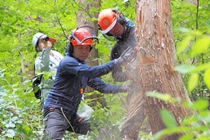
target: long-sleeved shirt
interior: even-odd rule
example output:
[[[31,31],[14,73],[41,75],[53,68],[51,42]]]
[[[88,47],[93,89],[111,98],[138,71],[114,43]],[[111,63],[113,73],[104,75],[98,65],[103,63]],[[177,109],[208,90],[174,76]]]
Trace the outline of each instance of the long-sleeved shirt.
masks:
[[[134,24],[130,21],[129,20],[126,26],[127,28],[125,32],[122,36],[123,37],[117,38],[116,39],[117,41],[113,47],[111,53],[111,60],[113,60],[119,58],[121,55],[127,48],[132,47],[136,47],[135,32],[135,28]],[[127,76],[127,74],[125,70],[124,72],[122,66],[117,66],[119,67],[115,67],[115,68],[112,72],[112,77],[113,77],[115,81],[119,82],[123,82],[129,79]]]
[[[52,107],[55,108],[62,108],[65,112],[66,113],[71,115],[76,113],[84,92],[84,90],[87,85],[103,93],[112,93],[112,94],[120,92],[126,92],[127,90],[121,86],[117,86],[109,84],[104,83],[99,77],[108,73],[112,70],[113,70],[116,65],[116,61],[111,61],[105,64],[98,66],[89,66],[84,62],[80,62],[72,56],[68,55],[63,58],[58,67],[54,84],[46,101],[44,105],[44,109],[47,109]]]
[[[42,76],[41,85],[40,83],[42,97],[45,99],[43,99],[44,101],[50,91],[53,85],[57,68],[60,62],[63,57],[59,52],[52,50],[49,48],[45,48],[47,49],[43,49],[43,50],[36,59],[35,62],[35,70],[37,75],[38,71],[41,73],[44,73],[44,76]],[[50,54],[50,50],[52,54],[51,56]],[[46,75],[48,76],[45,76]]]

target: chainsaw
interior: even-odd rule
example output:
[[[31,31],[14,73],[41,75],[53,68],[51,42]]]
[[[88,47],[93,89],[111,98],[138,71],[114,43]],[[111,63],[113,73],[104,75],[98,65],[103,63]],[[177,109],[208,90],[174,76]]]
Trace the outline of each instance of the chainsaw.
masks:
[[[125,50],[122,54],[122,56],[126,54],[127,55],[134,56],[132,57],[134,58],[129,61],[124,65],[129,78],[130,79],[134,81],[136,81],[136,80],[138,76],[138,72],[142,66],[146,64],[155,63],[155,61],[151,56],[147,54],[145,49],[143,47],[139,47],[138,46],[134,47],[130,47]]]

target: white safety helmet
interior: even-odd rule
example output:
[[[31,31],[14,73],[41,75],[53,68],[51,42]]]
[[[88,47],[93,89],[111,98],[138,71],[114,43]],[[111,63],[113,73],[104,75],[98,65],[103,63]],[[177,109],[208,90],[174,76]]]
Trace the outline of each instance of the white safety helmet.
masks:
[[[45,39],[45,41],[49,41],[53,43],[57,42],[56,41],[56,39],[48,37],[48,36],[42,33],[39,32],[35,34],[32,39],[32,42],[35,48],[37,48],[39,40],[41,39]]]

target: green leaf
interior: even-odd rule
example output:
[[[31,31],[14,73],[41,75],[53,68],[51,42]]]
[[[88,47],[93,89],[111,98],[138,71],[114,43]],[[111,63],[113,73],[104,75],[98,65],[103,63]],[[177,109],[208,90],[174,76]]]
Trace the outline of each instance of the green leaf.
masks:
[[[196,116],[198,120],[199,119],[201,121],[203,121],[207,123],[210,123],[210,116],[209,118],[210,114],[210,111],[208,110],[202,110],[204,111],[200,111],[198,115]]]
[[[29,126],[24,124],[23,126],[22,124],[22,128],[24,132],[24,133],[29,134],[33,133],[32,132],[32,131]]]
[[[192,36],[188,36],[184,38],[180,45],[180,46],[177,47],[177,53],[181,53],[183,51],[187,48],[189,43],[190,43],[190,40],[192,40]]]
[[[179,138],[179,140],[192,140],[195,136],[195,135],[191,133],[191,134],[184,135]]]
[[[191,65],[188,65],[184,64],[182,65],[176,66],[174,69],[179,72],[183,74],[184,74],[191,72],[194,68],[195,70],[195,66]]]
[[[191,50],[191,56],[193,57],[201,53],[202,53],[207,50],[210,44],[210,38],[206,36],[202,38],[197,40],[193,46]]]
[[[167,128],[173,128],[177,127],[176,121],[173,115],[168,111],[164,109],[160,111],[161,117],[163,121]]]
[[[170,135],[175,133],[179,133],[182,132],[180,133],[185,132],[185,133],[189,132],[187,133],[191,132],[192,128],[191,127],[179,126],[181,127],[177,127],[164,129],[158,132],[153,136],[152,140],[161,140],[161,138],[163,138],[165,136]]]
[[[146,95],[152,97],[157,98],[164,101],[173,101],[173,99],[170,94],[166,94],[155,92],[147,92]]]
[[[15,124],[11,122],[10,122],[6,124],[5,127],[10,128],[14,128],[15,126]]]
[[[195,73],[191,74],[191,75],[188,81],[188,91],[191,92],[196,86],[197,85],[199,76],[198,73]]]
[[[199,72],[207,69],[210,68],[210,63],[204,63],[206,64],[202,64],[195,67],[197,68],[195,68],[190,72]]]
[[[204,74],[204,82],[210,90],[210,69],[207,69]]]
[[[195,102],[193,102],[192,107],[193,108],[197,110],[203,110],[207,108],[209,104],[207,100],[198,100]]]
[[[184,126],[190,125],[197,122],[197,118],[195,116],[191,116],[186,118],[180,123]]]
[[[18,2],[17,6],[19,10],[22,10],[20,11],[24,10],[25,6],[24,8],[25,4],[25,2]]]

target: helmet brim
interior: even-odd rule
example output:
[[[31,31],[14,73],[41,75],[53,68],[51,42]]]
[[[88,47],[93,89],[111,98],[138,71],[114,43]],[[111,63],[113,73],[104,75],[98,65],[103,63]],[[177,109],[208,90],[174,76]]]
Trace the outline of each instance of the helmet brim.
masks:
[[[54,38],[49,37],[49,41],[53,43],[56,43],[56,39]]]

